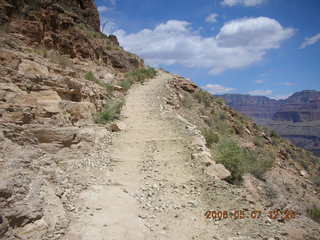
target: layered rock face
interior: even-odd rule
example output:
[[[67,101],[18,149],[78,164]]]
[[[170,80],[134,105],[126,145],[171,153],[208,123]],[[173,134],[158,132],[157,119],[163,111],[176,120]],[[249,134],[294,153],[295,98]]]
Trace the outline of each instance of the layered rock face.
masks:
[[[99,167],[103,168],[111,162],[106,148],[110,142],[111,132],[106,127],[95,124],[97,114],[110,98],[117,98],[123,96],[122,92],[114,90],[121,88],[116,84],[124,78],[124,73],[143,66],[143,61],[136,56],[123,50],[120,46],[115,36],[105,36],[99,32],[100,20],[93,0],[72,0],[68,1],[56,0],[0,0],[0,177],[0,239],[59,239],[68,224],[68,216],[74,209],[72,202],[76,194],[86,187],[86,179],[77,175],[77,169],[84,166],[93,167],[91,159],[99,159]],[[93,152],[99,156],[91,156]]]
[[[267,97],[261,96],[255,96],[236,94],[228,94],[219,96],[225,100],[228,105],[239,111],[244,113],[249,116],[255,119],[264,119],[280,121],[302,122],[311,121],[315,121],[320,120],[320,92],[316,91],[306,90],[307,91],[298,92],[294,94],[285,100],[277,100],[271,99]]]
[[[280,109],[280,105],[278,101],[262,96],[236,95],[238,94],[227,94],[222,96],[228,105],[237,110],[244,113],[249,116],[256,119],[272,119],[274,114]]]
[[[75,22],[81,22],[86,24],[99,31],[100,27],[100,23],[99,16],[95,3],[91,0],[72,0],[68,1],[58,0],[44,0],[46,1],[38,0],[3,0],[1,6],[1,10],[2,16],[1,23],[3,24],[7,22],[10,22],[12,18],[22,17],[26,19],[26,21],[33,21],[39,26],[42,24],[37,21],[36,23],[37,17],[45,21],[42,22],[43,26],[48,27],[51,29],[55,30],[54,28],[62,27],[59,21],[54,25],[45,20],[59,20],[59,18],[52,19],[53,15],[51,13],[55,11],[65,12],[65,10],[69,10],[69,16],[72,17]],[[49,12],[49,16],[44,16],[42,15]],[[43,12],[39,12],[40,9]]]
[[[253,118],[258,123],[269,126],[278,132],[282,136],[290,140],[298,146],[299,146],[312,151],[318,155],[320,151],[320,137],[318,129],[320,128],[320,91],[305,90],[307,91],[298,92],[294,94],[287,99],[278,101],[261,96],[254,96],[233,94],[229,94],[220,96],[224,99],[229,106]]]
[[[1,24],[7,33],[11,33],[22,34],[21,38],[30,46],[58,50],[60,54],[68,55],[73,58],[88,58],[109,64],[123,72],[129,71],[143,66],[143,60],[132,54],[123,51],[118,42],[115,36],[106,36],[100,33],[100,24],[99,15],[93,0],[72,0],[68,1],[58,0],[2,0],[0,3]]]
[[[273,120],[287,121],[296,122],[302,122],[315,121],[320,120],[320,92],[314,91],[303,91],[294,94],[284,101],[280,106],[279,110],[273,115]]]

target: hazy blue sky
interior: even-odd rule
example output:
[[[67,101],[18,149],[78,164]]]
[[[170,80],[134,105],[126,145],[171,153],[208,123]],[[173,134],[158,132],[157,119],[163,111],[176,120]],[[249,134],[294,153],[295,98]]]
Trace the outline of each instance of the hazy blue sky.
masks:
[[[214,94],[231,93],[248,93],[254,95],[263,95],[276,98],[281,98],[301,90],[312,89],[319,90],[320,54],[320,0],[169,0],[96,0],[102,20],[108,22],[104,32],[117,35],[122,46],[126,49],[144,58],[147,64],[165,69],[191,79]]]

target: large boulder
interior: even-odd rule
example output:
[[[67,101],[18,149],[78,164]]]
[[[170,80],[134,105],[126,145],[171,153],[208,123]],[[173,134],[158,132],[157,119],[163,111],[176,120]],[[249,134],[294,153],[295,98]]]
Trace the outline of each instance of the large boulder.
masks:
[[[29,130],[30,134],[36,138],[39,144],[40,143],[51,143],[58,144],[64,147],[68,147],[79,142],[78,133],[78,128],[74,127],[64,127],[60,128],[46,127],[36,127],[36,128]]]
[[[23,74],[32,74],[37,75],[37,74],[41,75],[45,75],[45,76],[49,74],[47,67],[41,65],[33,61],[27,60],[28,59],[23,59],[19,66],[18,71]]]
[[[59,106],[60,101],[61,103],[61,99],[57,92],[52,90],[46,90],[44,91],[33,92],[32,91],[31,96],[35,98],[37,103],[38,104],[49,113],[57,113],[61,112],[61,108]]]
[[[206,170],[206,173],[210,176],[220,179],[225,179],[231,176],[230,170],[229,172],[227,169],[223,166],[225,165],[219,164],[209,166]]]
[[[66,113],[70,114],[71,120],[73,122],[78,122],[85,123],[85,122],[89,123],[93,121],[96,114],[96,109],[94,104],[90,102],[78,102],[64,101],[60,103],[60,107],[62,107]]]

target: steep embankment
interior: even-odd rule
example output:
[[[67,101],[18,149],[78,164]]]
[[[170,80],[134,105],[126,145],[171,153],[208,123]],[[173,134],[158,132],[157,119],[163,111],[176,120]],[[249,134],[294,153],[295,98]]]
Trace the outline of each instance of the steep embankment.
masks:
[[[85,189],[91,180],[75,170],[82,168],[98,168],[95,164],[99,161],[99,169],[111,165],[109,153],[105,150],[110,143],[112,126],[95,124],[99,113],[115,99],[119,99],[125,95],[125,73],[144,67],[142,60],[136,56],[123,50],[114,36],[106,36],[98,31],[100,25],[98,12],[92,0],[66,1],[2,0],[0,4],[0,150],[0,238],[9,239],[57,239],[61,237],[69,222],[69,214],[74,211],[73,200],[77,198],[78,193]]]

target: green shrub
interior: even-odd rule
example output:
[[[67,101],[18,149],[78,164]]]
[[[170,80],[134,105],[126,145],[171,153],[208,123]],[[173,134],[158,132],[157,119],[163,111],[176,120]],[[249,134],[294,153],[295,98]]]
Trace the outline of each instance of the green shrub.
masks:
[[[157,72],[156,71],[154,68],[150,68],[150,67],[148,68],[143,68],[139,69],[126,73],[125,78],[126,79],[132,82],[132,83],[137,82],[143,83],[146,79],[149,79],[155,77]]]
[[[128,91],[133,83],[132,81],[128,79],[126,79],[122,80],[119,84],[120,88],[121,87],[126,91]]]
[[[265,145],[265,141],[263,137],[261,136],[256,136],[253,141],[254,144],[258,147],[263,147]]]
[[[113,84],[108,83],[104,83],[103,85],[105,88],[108,94],[111,94],[112,93],[114,89],[112,85]]]
[[[208,92],[200,89],[194,93],[195,98],[197,99],[199,103],[202,103],[206,106],[204,107],[209,107],[211,104],[213,100],[213,96]]]
[[[315,221],[320,223],[320,208],[314,207],[312,208],[307,210],[307,212],[310,218],[314,220]]]
[[[234,129],[231,126],[226,120],[222,120],[218,118],[214,118],[213,123],[213,125],[217,132],[221,133],[223,135],[230,135],[235,133]]]
[[[241,122],[245,123],[246,122],[251,121],[250,117],[249,117],[246,115],[242,113],[238,112],[237,111],[237,115]]]
[[[148,67],[150,68],[143,68],[132,71],[125,74],[125,79],[119,83],[119,87],[120,85],[125,91],[129,90],[133,83],[139,82],[142,83],[147,79],[152,78],[156,76],[157,72],[155,69]]]
[[[208,129],[204,129],[203,128],[202,133],[206,140],[207,147],[211,148],[213,144],[218,143],[219,141],[219,136],[216,132],[211,129],[207,128]]]
[[[220,141],[217,147],[217,154],[218,152],[217,162],[223,164],[231,173],[230,181],[234,183],[238,183],[242,180],[242,176],[247,173],[250,173],[256,177],[261,178],[266,171],[272,167],[273,163],[273,158],[267,154],[254,151],[242,148],[234,141],[226,138]]]
[[[190,94],[187,94],[183,96],[182,103],[184,107],[185,105],[185,107],[190,109],[192,106],[193,99],[191,95],[190,97]]]
[[[105,105],[103,111],[99,113],[97,118],[95,122],[104,124],[110,121],[112,121],[116,119],[119,119],[120,117],[121,110],[124,103],[123,99],[119,101],[113,101]]]
[[[96,78],[94,74],[90,71],[88,72],[84,75],[84,78],[89,81],[96,82],[94,83],[98,84],[106,89],[107,94],[111,94],[113,91],[114,90],[112,84],[108,83],[105,83]]]
[[[93,73],[90,71],[88,72],[84,75],[84,77],[86,80],[94,82],[98,84],[103,87],[108,88],[110,87],[108,86],[106,86],[108,85],[102,82],[98,79],[95,77],[94,73]]]
[[[90,71],[88,72],[84,75],[84,78],[89,81],[92,81],[96,82],[97,80],[94,74]]]
[[[224,99],[219,97],[215,97],[215,101],[220,105],[224,105],[225,104],[225,100]]]

